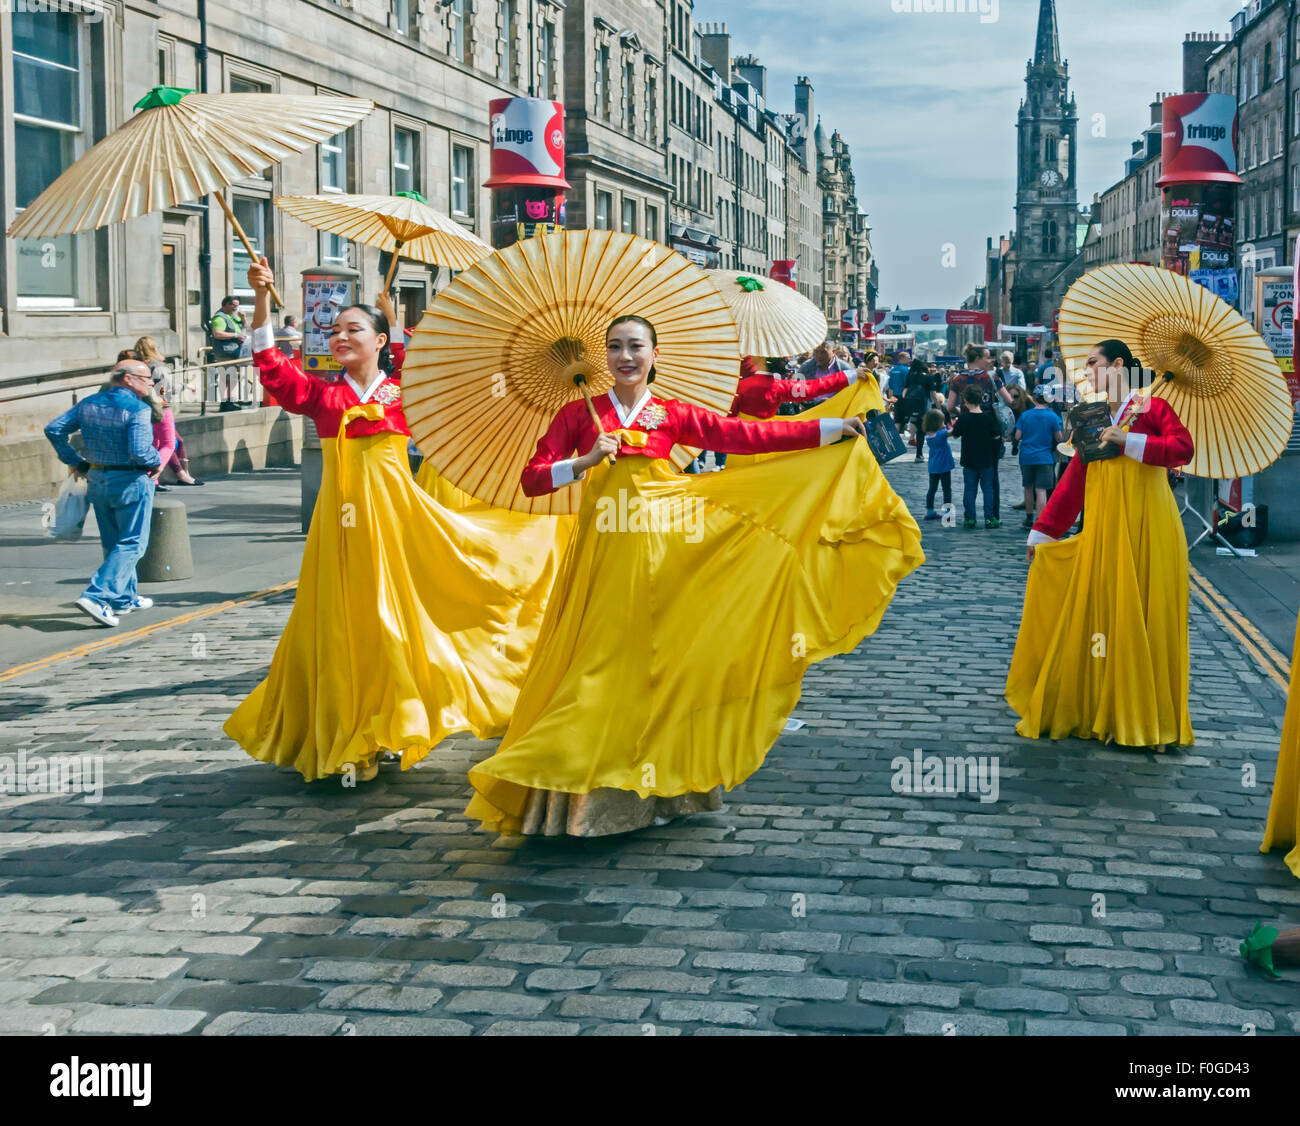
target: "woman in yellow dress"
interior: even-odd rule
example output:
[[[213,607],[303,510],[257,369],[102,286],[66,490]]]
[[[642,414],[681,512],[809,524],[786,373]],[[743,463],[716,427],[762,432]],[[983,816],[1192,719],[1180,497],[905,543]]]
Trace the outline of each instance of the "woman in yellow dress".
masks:
[[[537,496],[587,478],[577,521],[506,736],[496,753],[469,771],[476,792],[466,812],[492,830],[530,834],[596,836],[639,828],[657,819],[720,806],[718,787],[736,787],[759,767],[799,698],[803,673],[813,662],[851,650],[878,626],[899,582],[923,561],[918,527],[884,478],[861,435],[862,421],[836,419],[745,422],[650,393],[658,342],[648,321],[624,317],[609,326],[606,357],[615,388],[593,402],[600,430],[580,399],[558,413],[522,476],[524,492]],[[675,474],[666,458],[677,443],[731,453],[806,451],[740,470],[697,476]]]
[[[1267,852],[1276,847],[1293,846],[1283,859],[1294,875],[1300,878],[1300,694],[1297,690],[1300,675],[1297,666],[1300,661],[1300,622],[1298,622],[1291,667],[1291,678],[1268,819],[1261,851]]]
[[[1188,707],[1189,665],[1187,544],[1177,504],[1168,483],[1167,471],[1189,463],[1194,452],[1191,436],[1168,402],[1150,395],[1146,374],[1123,342],[1109,339],[1092,348],[1086,367],[1095,389],[1107,396],[1113,424],[1100,431],[1100,441],[1117,447],[1122,455],[1086,463],[1076,455],[1029,534],[1027,555],[1031,563],[1019,633],[1005,688],[1007,703],[1022,717],[1015,731],[1025,737],[1058,739],[1073,736],[1159,750],[1194,742]],[[1087,512],[1082,533],[1058,543],[1082,510]]]
[[[294,606],[266,678],[234,712],[224,728],[253,758],[297,769],[307,781],[330,775],[364,781],[376,776],[380,751],[397,752],[404,770],[419,761],[450,732],[469,730],[481,738],[499,735],[506,727],[555,575],[555,530],[539,522],[523,535],[507,513],[458,513],[439,504],[412,481],[406,454],[409,435],[388,344],[389,320],[379,309],[356,305],[339,312],[330,335],[330,352],[345,370],[337,384],[312,378],[275,348],[270,319],[271,272],[264,259],[247,273],[255,298],[252,348],[262,381],[285,409],[313,417],[322,441],[323,477],[304,551]]]

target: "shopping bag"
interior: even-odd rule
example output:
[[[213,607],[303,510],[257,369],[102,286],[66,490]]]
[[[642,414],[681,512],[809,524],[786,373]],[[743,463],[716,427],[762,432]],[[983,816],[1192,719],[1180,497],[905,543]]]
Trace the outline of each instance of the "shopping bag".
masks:
[[[868,444],[877,461],[882,465],[891,460],[908,452],[908,447],[900,435],[894,420],[890,415],[873,410],[865,417],[865,424]]]
[[[81,538],[85,522],[90,506],[87,494],[87,483],[85,478],[69,476],[62,486],[54,505],[53,520],[48,530],[49,537],[60,541],[73,541]]]

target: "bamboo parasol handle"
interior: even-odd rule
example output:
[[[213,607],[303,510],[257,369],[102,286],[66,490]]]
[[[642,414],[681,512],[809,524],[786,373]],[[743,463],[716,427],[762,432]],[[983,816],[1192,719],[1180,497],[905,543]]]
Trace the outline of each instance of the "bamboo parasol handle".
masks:
[[[402,241],[397,241],[393,250],[389,268],[384,283],[383,292],[388,293],[391,287],[392,283],[399,260],[399,254],[400,250],[403,245]]]
[[[226,200],[223,192],[217,191],[214,193],[227,219],[235,233],[244,246],[252,264],[261,261],[261,256],[254,248]],[[284,302],[272,282],[269,288],[275,306],[284,308]]]
[[[589,391],[585,375],[580,373],[574,376],[574,381],[581,390],[590,415],[599,435],[605,434],[601,424]],[[616,461],[616,455],[610,454],[607,459],[609,465],[614,465]]]

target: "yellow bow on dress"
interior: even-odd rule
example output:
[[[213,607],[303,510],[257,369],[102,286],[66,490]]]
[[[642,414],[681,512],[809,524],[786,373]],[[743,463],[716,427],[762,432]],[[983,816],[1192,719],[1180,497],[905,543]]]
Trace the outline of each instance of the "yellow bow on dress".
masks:
[[[340,497],[346,498],[343,445],[347,437],[347,426],[354,419],[363,418],[373,421],[381,421],[385,416],[385,409],[381,403],[368,402],[348,408],[341,417],[336,438],[337,477]]]

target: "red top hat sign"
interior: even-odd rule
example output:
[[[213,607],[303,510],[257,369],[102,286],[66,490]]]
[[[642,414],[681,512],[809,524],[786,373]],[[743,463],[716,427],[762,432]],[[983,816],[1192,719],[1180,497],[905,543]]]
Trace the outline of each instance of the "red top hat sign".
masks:
[[[1159,185],[1218,182],[1238,184],[1243,182],[1237,174],[1237,101],[1232,95],[1198,93],[1166,97],[1163,102],[1162,176],[1158,181]]]
[[[564,179],[564,155],[565,151],[564,108],[560,102],[523,97],[492,100],[489,104],[491,121],[491,174],[484,186],[491,188],[529,185],[568,190],[571,185]]]

